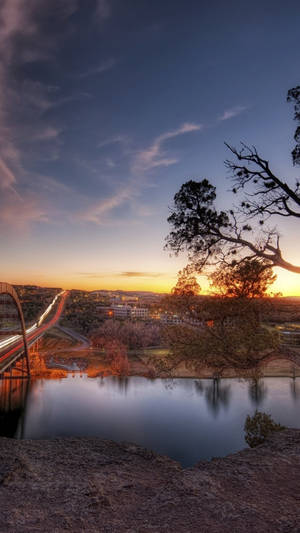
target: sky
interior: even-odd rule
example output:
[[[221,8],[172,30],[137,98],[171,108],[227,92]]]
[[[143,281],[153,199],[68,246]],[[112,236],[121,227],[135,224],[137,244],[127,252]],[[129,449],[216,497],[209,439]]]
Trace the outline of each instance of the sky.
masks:
[[[1,281],[87,289],[112,289],[168,291],[176,282],[176,272],[186,264],[186,256],[172,257],[164,249],[164,241],[170,229],[167,220],[174,195],[186,180],[208,178],[217,188],[217,205],[225,209],[233,204],[230,185],[223,161],[228,157],[224,141],[237,145],[241,141],[255,145],[277,173],[292,183],[300,171],[291,164],[294,128],[292,105],[286,103],[287,90],[300,83],[299,21],[299,0],[226,0],[0,0],[0,239],[1,249],[0,275]],[[280,221],[281,244],[286,260],[300,264],[300,249],[295,221]],[[289,295],[300,294],[299,276],[276,268],[278,278],[273,290]],[[200,284],[206,291],[207,281],[200,277]]]

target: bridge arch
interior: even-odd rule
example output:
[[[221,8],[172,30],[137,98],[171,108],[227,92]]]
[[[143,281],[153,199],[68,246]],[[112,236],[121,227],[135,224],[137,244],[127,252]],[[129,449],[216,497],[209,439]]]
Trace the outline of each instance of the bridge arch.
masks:
[[[26,334],[25,323],[22,309],[20,301],[16,291],[13,286],[7,283],[0,282],[0,294],[6,294],[10,296],[13,300],[17,308],[18,316],[21,326],[21,333],[23,338],[24,352],[25,357],[26,361],[28,375],[30,374],[30,370],[29,357],[27,341]]]

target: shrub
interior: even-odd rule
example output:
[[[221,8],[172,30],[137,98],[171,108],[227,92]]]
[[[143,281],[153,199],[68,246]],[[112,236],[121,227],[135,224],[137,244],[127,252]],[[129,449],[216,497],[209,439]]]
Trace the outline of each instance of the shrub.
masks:
[[[275,431],[280,431],[286,428],[285,427],[275,422],[271,417],[271,416],[263,412],[260,412],[256,410],[253,416],[248,415],[246,419],[244,427],[245,434],[245,440],[251,448],[255,447],[263,443],[270,434]]]

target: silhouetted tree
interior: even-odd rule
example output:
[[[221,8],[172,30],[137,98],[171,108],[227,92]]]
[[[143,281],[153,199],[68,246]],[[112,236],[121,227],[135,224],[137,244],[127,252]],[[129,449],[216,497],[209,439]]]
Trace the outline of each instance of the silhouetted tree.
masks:
[[[172,294],[176,296],[193,296],[198,295],[201,289],[197,281],[195,276],[189,271],[188,267],[186,267],[181,271],[179,271],[178,276],[178,280],[176,286],[172,290]]]
[[[182,318],[186,317],[189,322],[193,315],[196,319],[199,311],[199,299],[198,297],[201,289],[193,272],[190,269],[187,265],[183,270],[178,272],[178,280],[175,287],[171,290],[171,294],[162,298],[160,302],[160,308],[172,314],[180,313]]]
[[[267,160],[261,157],[255,147],[249,147],[242,143],[239,149],[226,145],[234,157],[234,161],[228,160],[224,163],[231,173],[233,181],[232,193],[243,193],[239,206],[228,211],[218,211],[215,205],[216,189],[206,178],[199,182],[191,180],[184,183],[174,198],[174,207],[168,219],[173,229],[167,238],[167,248],[178,253],[184,249],[188,251],[190,263],[197,272],[201,271],[205,265],[220,263],[235,263],[245,259],[261,259],[268,262],[269,266],[278,266],[293,272],[300,273],[300,266],[294,265],[285,260],[282,255],[278,230],[265,226],[266,221],[272,216],[300,218],[300,181],[292,185],[283,178],[277,176],[272,170]],[[288,100],[295,103],[295,120],[300,121],[300,86],[288,92]],[[300,144],[293,151],[293,162],[299,164]],[[300,126],[296,130],[295,139],[299,142]]]
[[[294,118],[298,125],[295,132],[294,137],[296,144],[295,148],[292,152],[293,161],[295,165],[300,165],[300,85],[294,88],[293,88],[288,91],[287,102],[293,102],[294,106]]]
[[[268,288],[276,280],[276,276],[273,272],[269,264],[265,261],[256,260],[246,260],[238,264],[221,266],[210,275],[211,286],[220,294],[226,297],[245,298],[262,298],[266,296]]]

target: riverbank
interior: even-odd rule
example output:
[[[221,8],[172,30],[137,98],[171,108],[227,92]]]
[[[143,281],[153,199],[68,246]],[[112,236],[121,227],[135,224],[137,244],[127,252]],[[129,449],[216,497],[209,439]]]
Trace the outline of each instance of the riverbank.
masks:
[[[300,430],[289,429],[275,434],[261,446],[207,462],[201,462],[192,468],[184,469],[176,462],[133,444],[112,442],[99,439],[59,439],[40,441],[0,439],[0,531],[19,533],[36,531],[53,532],[121,532],[211,532],[295,532],[299,530],[300,516]]]
[[[61,377],[65,377],[67,371],[81,371],[91,378],[111,376],[115,373],[106,359],[103,350],[85,346],[88,340],[82,337],[77,338],[77,332],[73,338],[70,331],[65,328],[54,328],[43,340],[37,352],[33,352],[30,357],[31,361],[32,377],[51,377],[51,372],[56,377],[57,373],[61,371]],[[153,347],[137,350],[128,351],[129,369],[129,376],[156,377],[192,378],[199,379],[211,378],[215,376],[215,371],[210,368],[201,368],[196,371],[192,368],[182,363],[169,373],[160,371],[161,363],[168,355],[168,349],[161,347]],[[259,375],[266,377],[300,377],[300,347],[282,347],[277,353],[273,353],[259,368]],[[222,377],[227,378],[246,377],[236,370],[228,368],[223,370]],[[250,371],[249,378],[252,375]]]

